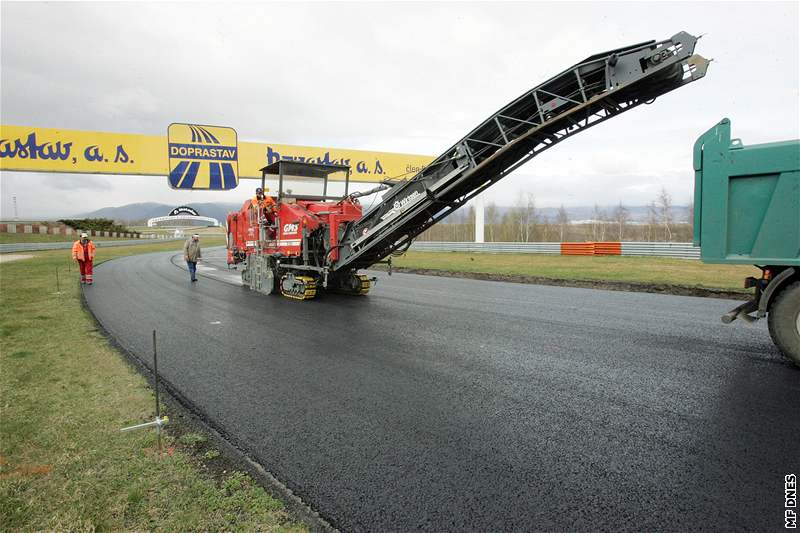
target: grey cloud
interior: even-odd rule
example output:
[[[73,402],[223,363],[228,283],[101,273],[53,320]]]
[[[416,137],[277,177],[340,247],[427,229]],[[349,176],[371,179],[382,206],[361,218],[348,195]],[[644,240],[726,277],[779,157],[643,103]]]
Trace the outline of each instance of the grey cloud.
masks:
[[[48,186],[61,191],[94,191],[101,192],[114,190],[114,184],[107,176],[66,174],[39,175],[46,180]]]
[[[732,119],[735,133],[748,143],[800,137],[798,3],[421,3],[4,3],[0,4],[0,67],[2,71],[2,123],[163,135],[171,121],[190,121],[234,126],[242,139],[436,155],[506,102],[592,53],[643,40],[665,38],[680,30],[708,34],[700,41],[699,52],[714,59],[707,78],[588,131],[548,151],[486,194],[501,203],[512,203],[518,189],[532,192],[552,205],[592,203],[598,196],[637,202],[662,184],[677,198],[691,195],[691,147],[696,137],[726,115]],[[81,184],[79,202],[106,205],[148,200],[168,202],[180,198],[161,178],[76,177],[61,184]],[[32,179],[5,172],[0,182],[42,193],[39,205],[45,212],[64,208],[46,192],[71,193],[55,179]],[[230,193],[193,193],[197,202],[246,194],[238,190]]]

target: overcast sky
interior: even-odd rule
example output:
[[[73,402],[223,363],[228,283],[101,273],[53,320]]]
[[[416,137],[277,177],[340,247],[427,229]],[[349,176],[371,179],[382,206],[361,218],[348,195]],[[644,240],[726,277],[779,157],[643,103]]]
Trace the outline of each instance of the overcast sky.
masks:
[[[651,39],[663,40],[680,31],[704,35],[695,51],[714,60],[705,78],[589,130],[544,153],[487,192],[487,200],[510,206],[520,192],[533,192],[540,206],[649,203],[664,186],[678,204],[687,204],[693,191],[691,151],[694,140],[723,117],[731,117],[734,135],[748,144],[800,137],[799,3],[453,3],[435,4],[387,3],[237,4],[1,3],[0,121],[8,124],[164,135],[171,121],[234,126],[243,140],[437,155],[510,100],[591,54]],[[232,192],[179,192],[169,189],[165,178],[2,172],[0,176],[2,219],[11,217],[11,196],[18,197],[21,218],[53,217],[135,202],[156,201],[175,205],[188,202],[242,201],[257,183],[246,180]]]

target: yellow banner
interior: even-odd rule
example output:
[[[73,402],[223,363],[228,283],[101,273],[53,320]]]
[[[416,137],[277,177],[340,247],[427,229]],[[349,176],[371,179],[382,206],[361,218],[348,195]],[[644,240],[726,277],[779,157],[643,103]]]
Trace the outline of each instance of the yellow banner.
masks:
[[[143,135],[2,125],[0,129],[0,170],[9,171],[60,172],[77,173],[166,176],[170,174],[167,137]],[[434,159],[430,156],[252,142],[238,142],[238,164],[239,178],[261,178],[259,169],[280,159],[347,165],[351,167],[351,181],[376,182],[387,179],[408,179]]]

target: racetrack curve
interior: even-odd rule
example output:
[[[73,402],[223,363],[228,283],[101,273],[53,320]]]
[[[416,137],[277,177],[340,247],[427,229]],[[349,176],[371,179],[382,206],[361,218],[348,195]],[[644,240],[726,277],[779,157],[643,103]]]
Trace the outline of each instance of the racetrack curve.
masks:
[[[328,294],[308,303],[258,295],[234,284],[239,274],[225,271],[220,251],[206,253],[208,260],[197,284],[170,260],[175,253],[139,255],[109,261],[96,267],[96,284],[85,289],[87,303],[104,328],[124,347],[149,362],[152,328],[159,331],[159,372],[208,419],[335,526],[347,531],[468,530],[777,530],[783,527],[784,474],[800,474],[800,372],[783,359],[770,342],[765,323],[721,325],[719,316],[737,304],[724,300],[518,284],[376,272],[379,282],[365,298]]]

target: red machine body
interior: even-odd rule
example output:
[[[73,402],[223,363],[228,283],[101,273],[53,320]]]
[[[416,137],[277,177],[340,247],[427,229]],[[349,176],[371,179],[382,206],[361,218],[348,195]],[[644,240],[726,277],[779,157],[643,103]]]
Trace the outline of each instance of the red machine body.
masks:
[[[227,221],[229,238],[228,249],[228,264],[239,263],[252,253],[262,254],[279,255],[283,258],[302,257],[302,237],[304,233],[310,235],[322,227],[327,234],[330,249],[327,259],[332,264],[338,259],[338,238],[342,223],[358,220],[362,217],[362,208],[357,199],[346,198],[337,202],[327,201],[284,200],[266,208],[261,208],[252,200],[247,200],[240,211],[228,214]],[[260,216],[266,219],[265,237],[260,245]]]

